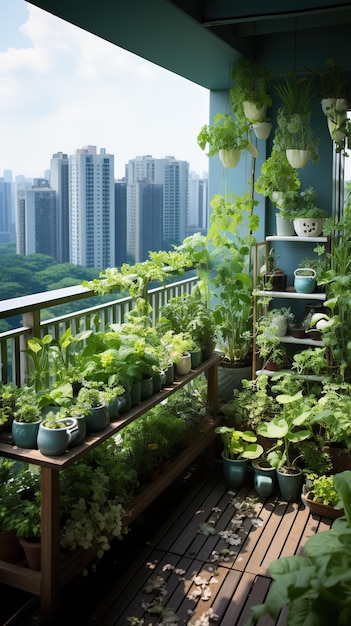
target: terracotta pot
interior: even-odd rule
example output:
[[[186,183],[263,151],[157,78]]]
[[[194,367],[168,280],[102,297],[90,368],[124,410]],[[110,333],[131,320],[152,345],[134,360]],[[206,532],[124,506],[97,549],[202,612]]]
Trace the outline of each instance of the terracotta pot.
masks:
[[[15,532],[0,532],[0,560],[2,560],[11,563],[15,563],[18,561],[21,551],[21,546]]]
[[[313,499],[313,495],[310,490],[305,496],[305,501],[312,514],[318,515],[324,517],[328,517],[334,519],[341,517],[344,513],[344,509],[337,509],[332,506],[317,502]]]
[[[41,541],[30,541],[23,538],[19,538],[20,545],[21,545],[24,551],[27,562],[29,568],[40,572],[41,566]]]

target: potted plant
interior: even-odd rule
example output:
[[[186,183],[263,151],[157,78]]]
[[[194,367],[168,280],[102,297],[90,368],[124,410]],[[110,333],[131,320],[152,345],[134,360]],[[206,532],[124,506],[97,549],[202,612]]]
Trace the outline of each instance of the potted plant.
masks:
[[[311,513],[322,516],[330,517],[334,519],[345,514],[340,502],[340,496],[335,487],[334,480],[334,475],[322,475],[320,476],[310,477],[306,480],[304,501],[311,511]]]
[[[263,603],[255,606],[246,626],[254,626],[262,616],[267,615],[275,622],[284,609],[288,623],[302,624],[310,622],[322,626],[328,626],[332,623],[351,623],[351,602],[348,592],[351,580],[351,557],[349,547],[349,540],[351,525],[351,504],[350,497],[351,471],[345,471],[335,476],[335,485],[346,515],[335,521],[331,529],[308,537],[301,554],[282,557],[270,564],[269,569],[273,582]]]
[[[15,404],[14,418],[12,424],[12,437],[15,444],[22,448],[37,448],[37,439],[40,423],[42,418],[39,407],[36,393],[33,388],[27,387],[23,387],[18,392]]]
[[[312,436],[312,431],[310,423],[311,410],[301,390],[293,395],[287,394],[279,394],[276,399],[282,410],[269,422],[265,421],[258,425],[257,433],[264,437],[275,439],[277,443],[271,449],[267,455],[269,462],[277,471],[277,479],[282,498],[287,501],[295,501],[300,497],[303,479],[302,469],[298,467],[297,463],[301,455],[296,448],[298,444]],[[294,451],[296,455],[293,459]]]
[[[14,529],[17,520],[19,500],[19,493],[15,479],[18,469],[16,469],[16,462],[9,459],[1,458],[0,461],[0,559],[7,562],[14,563],[18,560],[21,551],[21,547]]]
[[[341,153],[345,156],[348,156],[345,146],[345,139],[348,135],[349,131],[349,122],[347,118],[347,111],[348,105],[347,101],[348,89],[348,77],[346,68],[336,63],[334,59],[329,58],[325,67],[319,71],[319,89],[321,97],[321,102],[322,110],[327,119],[328,128],[331,138],[335,143],[337,152]]]
[[[271,106],[272,102],[270,93],[272,82],[271,73],[265,66],[255,63],[248,58],[242,57],[232,66],[232,77],[234,84],[231,90],[232,106],[234,112],[238,119],[246,118],[248,122],[252,123],[254,129],[256,124],[265,122],[267,108]]]
[[[46,456],[58,456],[64,454],[71,442],[72,436],[73,433],[78,431],[78,427],[77,420],[72,417],[66,417],[52,411],[49,411],[40,423],[38,432],[37,441],[39,451]]]
[[[0,385],[0,432],[3,430],[11,430],[13,421],[16,404],[16,398],[20,391],[13,383],[5,383],[1,382]]]
[[[215,433],[221,436],[223,447],[222,456],[224,475],[230,487],[239,488],[243,483],[247,473],[248,461],[255,459],[263,454],[263,447],[257,443],[257,437],[253,431],[241,431],[229,426],[220,426],[215,428]]]
[[[311,186],[302,191],[298,191],[288,192],[285,196],[284,208],[280,210],[282,215],[293,221],[294,230],[298,236],[311,237],[318,237],[323,229],[324,219],[328,217],[328,213],[317,205],[317,194]]]
[[[279,333],[279,328],[273,324],[273,318],[275,314],[274,311],[269,311],[264,315],[262,315],[256,323],[256,344],[259,358],[262,360],[262,369],[265,370],[277,371],[283,366],[287,364],[288,357],[286,347],[281,341],[281,336]]]
[[[108,423],[109,419],[106,404],[103,399],[101,391],[97,388],[93,386],[83,386],[81,390],[79,391],[77,399],[77,405],[85,416],[87,432],[91,433],[94,432],[98,432],[104,429]]]
[[[297,190],[300,188],[300,180],[296,169],[291,166],[287,159],[285,154],[280,152],[273,147],[271,154],[262,164],[260,174],[255,182],[255,189],[257,193],[262,193],[265,197],[269,197],[272,203],[279,208],[284,207],[284,200],[285,192]]]
[[[315,91],[315,87],[311,78],[307,76],[298,77],[296,72],[292,71],[286,74],[284,83],[276,85],[275,89],[282,102],[277,118],[277,127],[274,139],[274,146],[281,151],[285,152],[287,158],[292,167],[297,168],[304,168],[310,158],[314,162],[319,161],[318,148],[318,142],[313,133],[310,123],[311,100]]]
[[[202,150],[207,150],[207,155],[211,157],[218,153],[225,167],[236,167],[240,159],[242,150],[247,149],[253,157],[258,157],[257,150],[250,141],[250,127],[248,122],[238,119],[234,121],[230,114],[217,114],[214,118],[214,125],[204,125],[201,129],[197,137],[197,142]]]
[[[264,290],[282,291],[286,291],[287,281],[287,276],[286,272],[277,265],[277,262],[274,248],[270,248],[264,264],[260,269],[260,278],[263,278],[263,286]]]
[[[41,492],[40,488],[41,482],[41,476],[40,471],[33,472],[29,469],[20,469],[13,478],[11,489],[11,494],[17,504],[16,512],[11,518],[11,523],[12,529],[16,534],[24,551],[28,565],[31,569],[40,570],[41,564]]]

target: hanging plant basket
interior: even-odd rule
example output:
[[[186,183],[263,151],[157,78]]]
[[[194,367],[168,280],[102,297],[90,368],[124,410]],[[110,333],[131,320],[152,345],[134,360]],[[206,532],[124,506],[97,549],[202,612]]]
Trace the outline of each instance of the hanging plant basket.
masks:
[[[262,107],[258,108],[254,102],[244,101],[243,104],[243,108],[246,119],[252,122],[258,122],[264,118],[267,110],[267,105],[263,105]]]
[[[272,123],[270,122],[257,122],[252,125],[252,127],[256,137],[259,139],[266,140],[270,135],[272,128]]]
[[[225,168],[235,168],[239,162],[241,155],[241,150],[237,149],[228,150],[222,149],[220,150],[219,151],[219,157],[222,163]]]
[[[310,158],[311,154],[309,150],[291,149],[286,149],[286,156],[288,161],[292,167],[296,169],[300,169],[304,168],[307,164]]]

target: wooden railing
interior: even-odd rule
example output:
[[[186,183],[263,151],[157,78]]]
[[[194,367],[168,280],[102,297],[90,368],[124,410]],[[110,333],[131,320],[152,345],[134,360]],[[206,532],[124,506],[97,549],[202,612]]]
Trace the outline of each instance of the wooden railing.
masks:
[[[94,297],[94,292],[80,286],[61,289],[0,301],[0,319],[5,319],[20,315],[23,324],[17,328],[0,334],[0,382],[5,383],[12,382],[18,386],[24,384],[26,372],[25,361],[23,352],[30,337],[42,337],[46,334],[50,334],[57,340],[70,326],[73,334],[90,327],[90,321],[93,315],[99,315],[101,330],[105,330],[110,323],[123,323],[126,313],[133,308],[133,300],[129,297],[119,298],[115,300],[49,319],[42,319],[43,311],[63,304],[67,304]],[[153,323],[157,321],[161,306],[171,298],[186,293],[190,293],[197,280],[197,276],[191,276],[175,282],[149,290],[149,298],[152,309]]]

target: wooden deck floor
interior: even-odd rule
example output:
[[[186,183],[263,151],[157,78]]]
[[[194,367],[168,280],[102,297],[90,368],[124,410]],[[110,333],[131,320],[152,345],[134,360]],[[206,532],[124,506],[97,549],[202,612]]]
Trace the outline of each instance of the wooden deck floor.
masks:
[[[243,626],[250,615],[250,607],[263,601],[271,582],[268,572],[269,563],[282,555],[289,555],[300,552],[307,538],[316,532],[326,530],[330,527],[331,520],[314,516],[301,504],[282,502],[278,492],[265,501],[257,497],[252,487],[252,476],[236,495],[229,491],[223,479],[221,464],[217,461],[213,467],[208,467],[201,458],[159,498],[132,526],[128,536],[114,547],[98,565],[96,573],[73,581],[62,593],[62,621],[65,625],[130,626],[132,617],[138,618],[144,626],[159,625],[158,617],[149,613],[145,607],[159,597],[163,606],[175,609],[180,625],[193,625],[211,609],[219,619],[208,623],[223,626]],[[236,533],[239,537],[238,545],[230,545],[220,533],[233,530],[233,521],[237,516],[233,502],[234,497],[245,502],[252,496],[257,498],[256,510],[257,516],[253,519],[245,517]],[[157,578],[161,586],[158,591],[146,593],[145,588]],[[209,524],[217,532],[207,535],[199,531],[203,524]],[[82,602],[79,619],[72,617],[72,606],[77,610],[77,601]],[[35,615],[27,620],[3,623],[38,624]],[[259,626],[273,626],[272,619],[262,619]],[[285,618],[282,614],[276,626],[285,625]]]

